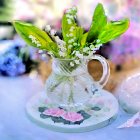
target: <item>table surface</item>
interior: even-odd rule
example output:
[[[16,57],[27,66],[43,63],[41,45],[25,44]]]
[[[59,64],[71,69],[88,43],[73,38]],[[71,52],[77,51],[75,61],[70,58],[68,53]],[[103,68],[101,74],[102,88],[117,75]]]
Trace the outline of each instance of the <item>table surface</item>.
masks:
[[[63,133],[55,132],[42,128],[29,120],[25,112],[25,106],[28,100],[34,95],[38,93],[43,91],[43,84],[39,78],[30,78],[27,76],[19,76],[21,77],[12,78],[4,77],[0,77],[0,140],[57,140],[110,140],[140,140],[140,128],[118,129],[117,128],[117,127],[133,115],[126,114],[125,112],[121,111],[120,111],[116,120],[110,125],[106,127],[96,130],[88,132],[82,133]]]

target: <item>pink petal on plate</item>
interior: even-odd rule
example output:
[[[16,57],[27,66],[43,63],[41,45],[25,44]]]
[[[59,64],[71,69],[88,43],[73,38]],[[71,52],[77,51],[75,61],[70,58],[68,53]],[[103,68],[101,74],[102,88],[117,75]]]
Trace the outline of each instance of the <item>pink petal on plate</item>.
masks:
[[[140,127],[140,112],[139,112],[137,113],[133,116],[133,117],[129,119],[124,123],[118,127],[116,128],[125,128],[136,127]]]

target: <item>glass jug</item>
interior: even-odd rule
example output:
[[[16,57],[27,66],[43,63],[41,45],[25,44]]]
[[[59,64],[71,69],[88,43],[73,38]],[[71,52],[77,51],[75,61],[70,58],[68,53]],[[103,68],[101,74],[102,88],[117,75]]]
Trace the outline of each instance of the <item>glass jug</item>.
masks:
[[[99,55],[92,55],[94,56],[90,59],[80,59],[79,61],[72,59],[63,59],[53,58],[52,65],[52,72],[46,82],[46,88],[47,99],[50,103],[60,107],[69,109],[70,108],[75,108],[79,106],[85,106],[93,96],[96,90],[102,88],[106,83],[108,79],[110,72],[109,65],[105,58]],[[102,65],[103,69],[103,73],[101,78],[99,81],[95,81],[88,72],[88,68],[87,67],[89,60],[91,60],[94,59],[100,61]],[[77,64],[74,62],[78,62]]]

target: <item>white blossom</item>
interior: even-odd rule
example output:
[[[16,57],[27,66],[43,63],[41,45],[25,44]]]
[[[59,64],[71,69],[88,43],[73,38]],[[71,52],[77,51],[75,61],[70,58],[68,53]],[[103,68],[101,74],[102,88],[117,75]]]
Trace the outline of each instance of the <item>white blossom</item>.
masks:
[[[71,26],[71,29],[75,29],[75,27],[73,26]]]
[[[61,47],[61,51],[65,52],[66,50],[66,48],[65,47]]]
[[[102,45],[103,44],[99,44],[95,45],[96,48],[100,48]]]
[[[37,44],[37,47],[40,47],[41,45],[42,44]]]
[[[69,19],[67,19],[68,24],[72,24],[72,21]]]
[[[95,47],[92,43],[92,45],[90,45],[90,49],[93,50],[95,49]]]
[[[73,54],[77,53],[76,52],[75,49],[72,53]]]
[[[50,25],[46,25],[45,30],[45,31],[50,32],[51,28],[51,26]]]
[[[46,54],[42,54],[43,59],[44,58],[48,56]]]
[[[70,17],[68,18],[73,19],[73,16],[71,15],[68,16]]]
[[[74,42],[74,39],[71,39],[67,42],[70,43]]]
[[[89,51],[88,56],[88,58],[91,58],[93,54],[94,53],[97,51]]]
[[[57,36],[55,36],[55,40],[56,42],[60,40],[61,39]]]
[[[50,33],[53,37],[56,33],[56,31],[52,29],[50,32]]]
[[[77,8],[76,7],[72,7],[73,12],[74,11],[77,11]]]
[[[96,52],[96,50],[94,50],[91,52],[92,54]]]
[[[71,37],[74,35],[71,33],[68,35]]]
[[[83,54],[80,54],[79,50],[78,52],[77,50],[75,55],[79,58],[82,59],[83,58]]]
[[[72,14],[76,14],[72,12],[77,12],[77,8],[75,7],[72,8],[67,10],[66,9],[66,13]]]
[[[72,26],[71,27],[69,31],[72,32],[75,28],[76,27]]]
[[[61,41],[60,46],[66,46],[66,42],[62,40]]]
[[[33,43],[37,44],[36,38],[35,40],[33,37],[32,42]]]
[[[39,47],[41,46],[40,42],[36,39],[37,38],[32,35],[29,35],[30,40],[31,38],[32,43],[36,44],[38,48]]]
[[[79,45],[77,43],[73,43],[74,47],[75,46]]]
[[[71,41],[70,39],[68,42],[69,44],[73,42]]]
[[[39,41],[36,41],[37,48],[38,47],[42,46],[41,45]]]
[[[83,58],[83,54],[78,54],[77,57],[81,59]]]
[[[32,41],[32,43],[36,43],[36,39],[33,35],[29,35],[29,37]]]
[[[73,16],[69,14],[67,14],[66,17],[72,19],[73,19]]]
[[[50,50],[48,53],[49,55],[53,55],[53,54]]]
[[[70,13],[71,11],[71,9],[68,9],[67,11],[66,9],[66,13]]]
[[[76,37],[73,37],[74,40],[76,40]]]
[[[74,29],[72,28],[71,27],[69,31],[72,32],[73,32]]]
[[[70,21],[68,21],[68,24],[72,24],[72,22]]]
[[[64,47],[66,44],[66,42],[62,40]]]
[[[66,42],[62,40],[57,36],[56,35],[55,40],[58,46],[59,45],[61,47],[65,46],[66,44]]]
[[[66,34],[66,37],[69,37],[69,34]]]
[[[32,35],[29,35],[30,40],[31,39],[36,38]]]
[[[59,51],[59,55],[63,57],[65,57],[65,52],[61,51]]]
[[[72,45],[68,45],[68,48],[71,49],[72,47]]]
[[[77,64],[80,64],[80,61],[79,60],[75,60],[76,65]]]
[[[43,50],[39,50],[38,53],[41,53],[39,54],[43,53]]]
[[[66,16],[68,19],[70,15],[68,14],[66,14]]]
[[[73,62],[72,62],[70,62],[70,66],[72,66],[73,68],[74,64]]]
[[[102,41],[99,39],[98,38],[96,42],[99,43]]]
[[[84,49],[83,47],[83,52],[85,52],[89,51],[90,48],[89,47],[85,47]]]

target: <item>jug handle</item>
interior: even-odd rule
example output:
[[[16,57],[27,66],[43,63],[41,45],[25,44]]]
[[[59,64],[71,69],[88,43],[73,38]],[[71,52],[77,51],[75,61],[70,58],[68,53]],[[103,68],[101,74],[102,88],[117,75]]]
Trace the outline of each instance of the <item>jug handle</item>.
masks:
[[[108,63],[106,59],[100,55],[99,55],[96,54],[92,56],[89,60],[89,61],[92,60],[97,60],[102,64],[103,72],[101,79],[98,81],[95,82],[102,88],[105,86],[109,78],[110,74],[110,68]]]

